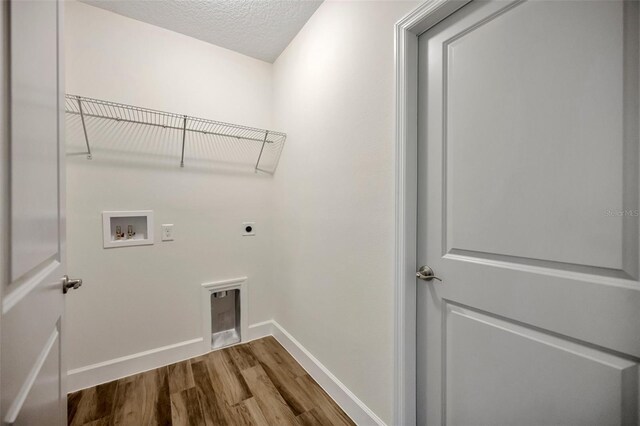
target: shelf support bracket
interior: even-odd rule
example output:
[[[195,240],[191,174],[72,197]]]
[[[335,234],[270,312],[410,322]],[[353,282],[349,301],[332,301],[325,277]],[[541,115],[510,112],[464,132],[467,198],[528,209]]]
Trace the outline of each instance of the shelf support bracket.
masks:
[[[262,146],[256,163],[254,172],[257,173],[258,171],[258,166],[260,162],[261,156],[262,156],[265,145],[267,142],[269,131],[267,131],[269,130],[265,131],[265,134]]]
[[[81,98],[82,97],[78,96],[77,99],[81,121],[85,138],[86,145],[87,149],[87,159],[91,160],[92,159],[92,155],[88,137],[88,136],[82,105]]]
[[[181,160],[180,167],[184,168],[184,157],[185,149],[186,131],[187,117],[185,114],[183,117],[183,128],[182,145]]]

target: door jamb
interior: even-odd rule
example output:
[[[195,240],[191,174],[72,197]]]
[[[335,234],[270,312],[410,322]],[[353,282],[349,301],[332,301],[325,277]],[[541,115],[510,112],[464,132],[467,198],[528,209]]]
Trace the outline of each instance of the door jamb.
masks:
[[[9,160],[10,155],[9,148],[9,82],[9,2],[0,2],[0,9],[0,170],[0,229],[6,230],[10,229],[10,210],[9,203],[10,199],[9,190],[10,165]],[[9,239],[6,232],[0,243],[0,308],[2,304],[2,300],[5,287],[10,282],[9,275]],[[0,380],[0,398],[2,393],[2,384]],[[0,313],[0,331],[2,321]]]
[[[394,344],[394,425],[416,425],[416,302],[417,210],[417,128],[418,120],[417,101],[418,79],[418,36],[472,0],[427,0],[395,24],[395,66],[396,112],[395,191],[395,227]]]

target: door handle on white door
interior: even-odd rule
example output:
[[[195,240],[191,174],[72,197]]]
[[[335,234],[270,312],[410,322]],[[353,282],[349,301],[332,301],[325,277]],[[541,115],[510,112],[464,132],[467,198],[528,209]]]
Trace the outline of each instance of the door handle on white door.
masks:
[[[82,285],[83,281],[82,279],[71,279],[66,275],[65,274],[62,278],[63,292],[65,294],[67,293],[69,289],[77,289]]]
[[[433,269],[428,266],[421,266],[417,273],[416,272],[416,277],[422,280],[429,281],[433,279],[435,279],[442,282],[442,279],[436,276],[433,270]]]

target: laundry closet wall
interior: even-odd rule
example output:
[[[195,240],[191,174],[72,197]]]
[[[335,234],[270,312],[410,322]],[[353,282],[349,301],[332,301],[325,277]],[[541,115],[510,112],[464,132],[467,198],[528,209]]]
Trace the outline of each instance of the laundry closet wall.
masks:
[[[200,283],[241,276],[249,276],[249,324],[271,319],[271,206],[272,176],[254,174],[250,168],[234,168],[195,159],[204,142],[197,146],[187,143],[186,168],[179,168],[179,156],[166,155],[167,141],[155,147],[154,139],[142,130],[129,128],[118,136],[112,150],[104,144],[110,140],[93,132],[89,137],[103,145],[95,148],[93,161],[82,155],[69,155],[67,159],[68,269],[71,276],[84,278],[83,288],[67,295],[66,334],[70,390],[87,382],[94,372],[97,381],[105,369],[135,364],[138,371],[152,367],[149,362],[168,351],[198,350],[193,340],[202,337]],[[207,43],[78,2],[67,2],[65,6],[65,54],[66,88],[68,93],[256,127],[272,128],[271,103],[271,73],[272,65]],[[143,210],[154,210],[156,242],[151,246],[103,249],[101,212],[107,210]],[[160,225],[164,223],[174,223],[175,241],[160,242]],[[242,237],[242,221],[256,221],[256,237]],[[168,151],[179,153],[180,139]]]
[[[274,64],[275,125],[288,131],[288,145],[283,153],[275,180],[275,239],[279,248],[274,269],[274,284],[278,292],[274,318],[387,424],[392,424],[393,401],[394,207],[394,23],[417,6],[418,2],[390,1],[325,1]]]

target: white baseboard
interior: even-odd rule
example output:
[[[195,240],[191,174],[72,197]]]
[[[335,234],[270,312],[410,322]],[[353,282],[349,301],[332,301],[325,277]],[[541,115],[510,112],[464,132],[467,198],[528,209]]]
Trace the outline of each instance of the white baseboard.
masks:
[[[376,425],[385,426],[384,422],[360,400],[317,359],[280,325],[276,321],[272,320],[249,326],[249,336],[251,340],[269,335],[273,335],[310,375],[336,402],[357,425]]]
[[[273,335],[310,375],[336,402],[357,425],[374,425],[385,426],[384,422],[360,400],[318,360],[291,335],[274,320],[249,325],[247,337],[243,342]],[[86,388],[134,374],[177,362],[203,354],[203,338],[199,338],[150,350],[68,371],[67,383],[69,392]]]
[[[248,338],[245,340],[248,341],[255,340],[263,337],[275,335],[274,331],[275,327],[275,321],[271,320],[253,324],[248,327]]]
[[[202,337],[117,358],[67,371],[67,392],[73,392],[91,387],[114,380],[177,362],[206,353],[210,350]],[[247,338],[242,338],[243,342],[253,340],[275,334],[272,320],[254,324],[248,327]]]
[[[134,374],[160,367],[203,354],[203,337],[190,340],[145,351],[67,371],[67,392],[72,392],[94,386]]]

